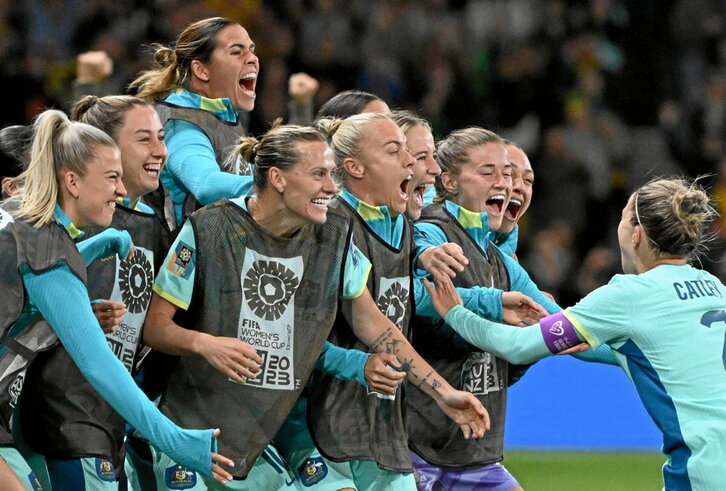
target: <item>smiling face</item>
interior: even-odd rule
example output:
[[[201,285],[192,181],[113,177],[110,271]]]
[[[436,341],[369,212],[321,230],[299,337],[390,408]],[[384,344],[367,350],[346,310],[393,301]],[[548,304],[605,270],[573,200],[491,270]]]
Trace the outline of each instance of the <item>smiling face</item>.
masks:
[[[478,213],[484,212],[488,213],[490,229],[494,231],[498,230],[502,222],[505,206],[511,186],[511,165],[508,161],[506,148],[502,144],[490,142],[472,147],[467,153],[468,161],[460,166],[458,176],[446,173],[449,189],[455,193],[454,202],[467,210]]]
[[[144,105],[136,105],[126,112],[122,125],[115,134],[115,139],[121,151],[121,156],[123,171],[123,182],[128,194],[132,201],[147,193],[157,189],[159,182],[159,175],[166,161],[167,155],[167,149],[164,140],[164,131],[157,113],[153,107]]]
[[[220,30],[216,37],[216,47],[209,63],[201,64],[200,78],[204,77],[204,83],[201,88],[195,86],[194,89],[206,97],[215,99],[225,97],[230,99],[234,107],[240,110],[251,111],[254,107],[256,95],[255,91],[256,87],[257,75],[259,71],[259,60],[255,54],[255,46],[246,30],[237,24],[227,26]]]
[[[94,149],[93,158],[87,163],[84,176],[74,175],[73,199],[67,199],[64,205],[64,209],[76,226],[81,228],[93,225],[105,227],[110,225],[115,208],[117,198],[125,196],[126,191],[122,182],[123,172],[119,150],[113,147],[97,144]],[[67,181],[64,177],[63,182]]]
[[[353,160],[361,170],[362,174],[359,179],[349,179],[348,186],[352,194],[371,206],[387,206],[391,212],[400,214],[405,212],[409,197],[408,188],[413,174],[412,170],[415,160],[406,148],[406,138],[398,126],[389,119],[378,119],[365,124],[362,129],[362,135],[359,145],[359,156]]]
[[[413,126],[406,133],[408,151],[414,156],[415,162],[413,169],[413,176],[408,186],[409,196],[406,213],[408,217],[414,220],[419,219],[424,203],[424,194],[428,188],[434,185],[435,179],[441,172],[440,167],[434,159],[434,153],[435,149],[433,136],[429,128],[422,126]]]
[[[533,190],[534,174],[531,164],[527,156],[522,150],[515,146],[511,145],[506,145],[509,161],[512,166],[512,185],[509,202],[505,210],[501,227],[500,232],[508,233],[512,231],[520,218],[525,214],[531,202]]]
[[[329,200],[333,198],[338,190],[332,176],[335,165],[332,151],[325,142],[303,142],[296,145],[301,159],[288,171],[280,171],[285,183],[281,198],[285,206],[287,215],[293,219],[294,225],[301,227],[310,223],[324,223],[326,219]]]

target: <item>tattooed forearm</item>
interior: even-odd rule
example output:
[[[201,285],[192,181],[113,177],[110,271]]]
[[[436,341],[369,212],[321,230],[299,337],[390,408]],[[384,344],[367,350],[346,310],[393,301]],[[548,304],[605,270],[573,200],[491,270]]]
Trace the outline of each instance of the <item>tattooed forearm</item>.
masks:
[[[404,358],[402,361],[401,366],[401,371],[408,373],[413,371],[416,367],[414,364],[413,359],[408,359]]]
[[[425,375],[422,380],[414,385],[418,388],[422,388],[426,383],[429,379],[429,378],[433,376],[435,372],[431,371]],[[442,384],[437,379],[432,379],[429,385],[431,389],[435,391],[439,389]],[[416,375],[411,372],[409,372],[413,377],[418,378]]]
[[[398,345],[403,342],[402,341],[397,339],[392,339],[392,340],[386,343],[386,351],[387,353],[398,354],[399,350]]]
[[[391,328],[388,328],[378,336],[369,346],[372,351],[377,352],[381,351],[380,347],[385,343],[392,337],[393,333]]]
[[[433,376],[433,371],[431,371],[427,373],[420,382],[416,384],[416,387],[419,388],[424,384],[425,384],[428,379],[432,374]],[[415,374],[412,375],[417,378],[419,378],[415,376]]]

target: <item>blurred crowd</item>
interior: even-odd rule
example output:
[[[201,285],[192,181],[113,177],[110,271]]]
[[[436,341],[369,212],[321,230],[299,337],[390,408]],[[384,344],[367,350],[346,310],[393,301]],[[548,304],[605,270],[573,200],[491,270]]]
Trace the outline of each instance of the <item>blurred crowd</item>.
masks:
[[[261,68],[256,108],[250,116],[250,130],[258,135],[287,110],[288,75],[304,71],[320,81],[315,108],[343,89],[357,88],[380,95],[393,108],[412,109],[431,121],[437,136],[443,137],[455,128],[478,124],[520,144],[530,156],[536,175],[533,205],[520,230],[519,258],[541,288],[554,294],[562,305],[569,305],[620,271],[615,232],[621,208],[631,190],[657,175],[708,175],[706,180],[726,217],[726,2],[719,0],[288,0],[281,2],[247,0],[25,0],[0,3],[0,73],[6,89],[1,125],[27,123],[46,106],[68,109],[72,98],[78,54],[103,50],[113,63],[103,81],[105,93],[124,93],[128,83],[151,63],[151,43],[169,43],[190,21],[215,15],[226,16],[244,25],[257,45]],[[703,265],[726,281],[726,228],[717,223],[713,232],[719,237]]]

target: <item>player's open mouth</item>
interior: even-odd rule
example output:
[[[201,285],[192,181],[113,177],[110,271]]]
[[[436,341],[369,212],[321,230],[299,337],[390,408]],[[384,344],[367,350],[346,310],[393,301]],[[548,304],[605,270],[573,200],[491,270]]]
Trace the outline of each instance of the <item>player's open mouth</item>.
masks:
[[[238,82],[240,87],[245,94],[249,96],[254,97],[256,84],[257,74],[253,72],[254,73],[249,73],[243,76]]]
[[[522,202],[514,198],[510,198],[510,200],[505,210],[504,217],[512,221],[516,221],[518,217],[520,211],[522,207]]]
[[[143,167],[144,171],[154,178],[158,178],[161,168],[161,164],[145,164]]]
[[[408,187],[411,180],[413,176],[414,175],[410,174],[401,182],[400,187],[400,195],[403,200],[406,201],[408,200]]]
[[[432,185],[430,184],[422,184],[417,186],[414,191],[412,196],[415,204],[420,207],[424,207],[424,196],[426,192]]]
[[[501,194],[489,197],[486,201],[486,208],[488,212],[493,214],[498,215],[502,214],[504,208],[505,200],[505,195]]]
[[[326,207],[331,198],[317,198],[312,200],[312,202],[314,205]]]

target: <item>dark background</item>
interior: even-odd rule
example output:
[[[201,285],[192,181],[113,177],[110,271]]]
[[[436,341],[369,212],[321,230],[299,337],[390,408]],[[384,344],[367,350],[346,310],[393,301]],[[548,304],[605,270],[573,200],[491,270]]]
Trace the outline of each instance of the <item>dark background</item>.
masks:
[[[275,117],[286,114],[288,75],[303,70],[321,81],[316,108],[341,89],[358,88],[379,94],[392,107],[413,109],[432,121],[436,138],[462,126],[477,125],[492,129],[522,145],[529,155],[536,173],[534,203],[521,224],[519,257],[540,287],[555,294],[562,305],[569,305],[619,271],[619,257],[614,233],[622,206],[633,188],[658,175],[710,175],[706,180],[720,207],[726,204],[726,2],[710,0],[541,0],[393,0],[389,1],[323,0],[309,1],[139,0],[28,0],[0,3],[0,72],[5,90],[0,126],[29,123],[44,107],[69,108],[76,55],[89,50],[105,50],[116,63],[110,85],[117,94],[151,61],[150,42],[170,43],[190,21],[219,14],[241,22],[257,45],[261,63],[257,105],[251,116],[251,131],[259,135]],[[726,264],[722,264],[722,244],[718,240],[703,265],[726,279]]]

